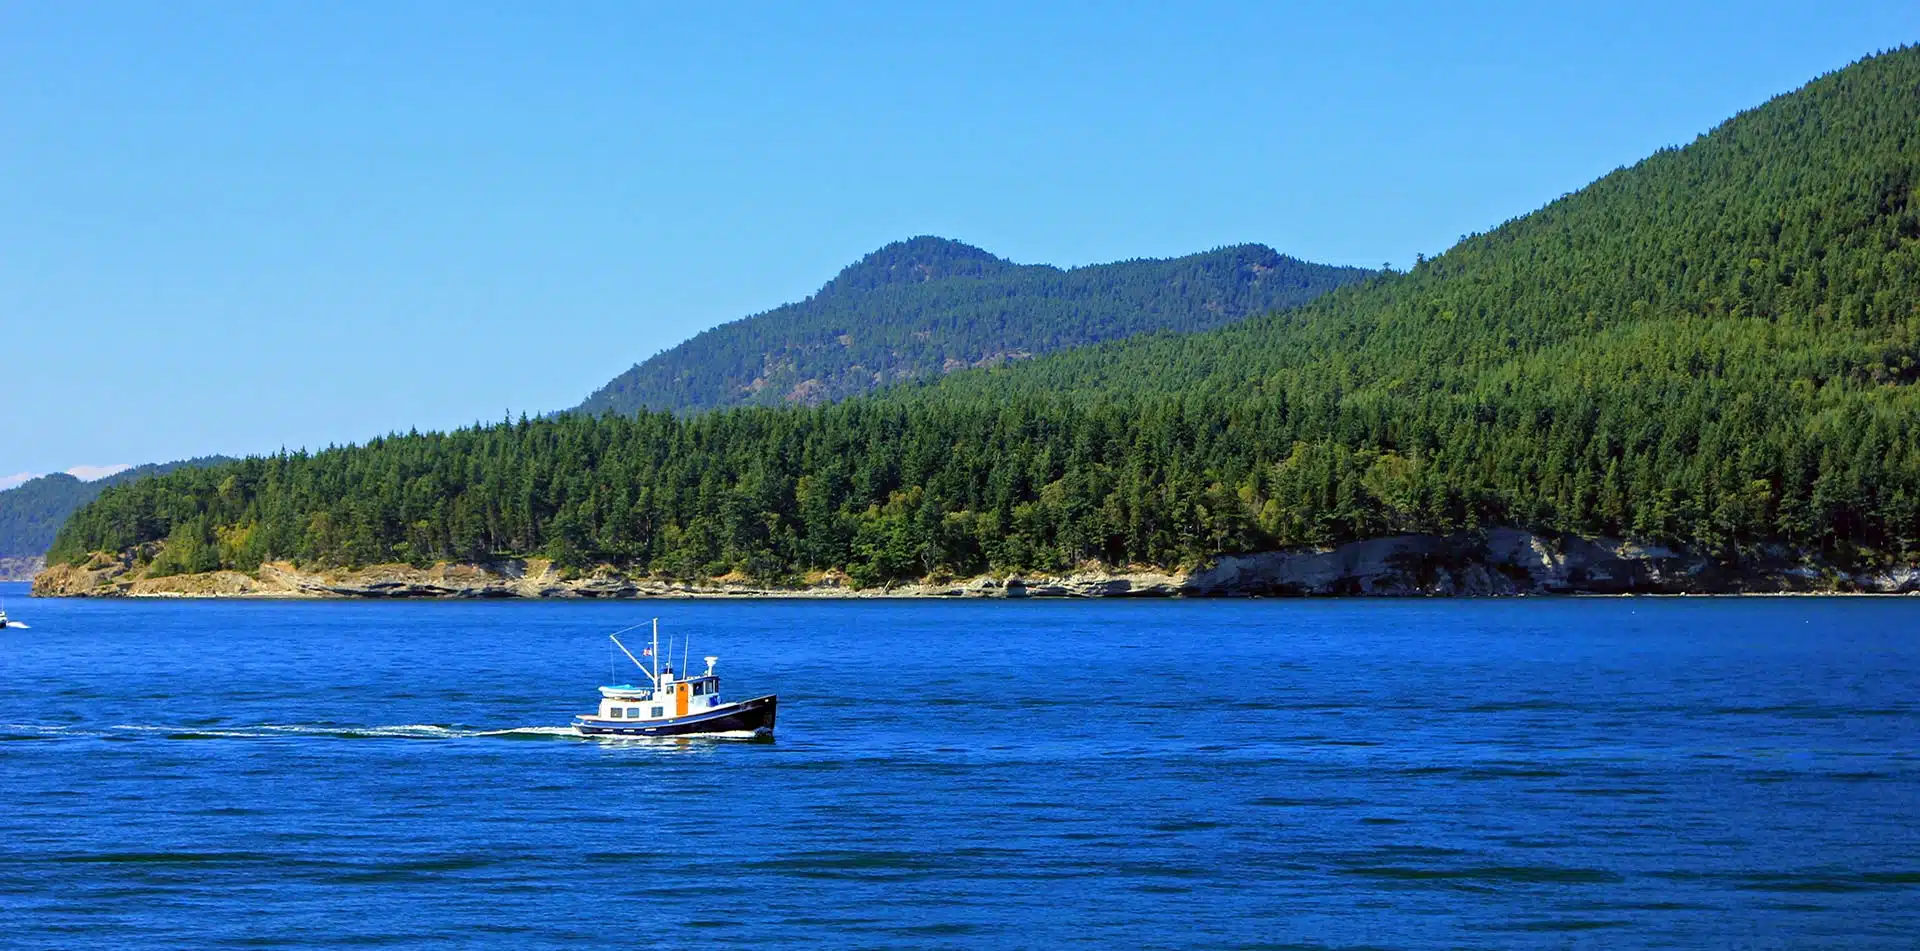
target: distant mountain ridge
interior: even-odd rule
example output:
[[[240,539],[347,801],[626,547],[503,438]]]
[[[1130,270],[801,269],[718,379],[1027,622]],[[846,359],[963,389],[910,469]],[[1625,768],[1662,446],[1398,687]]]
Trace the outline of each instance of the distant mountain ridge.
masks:
[[[1171,259],[1140,259],[1074,268],[1017,264],[958,241],[923,235],[881,248],[843,270],[817,293],[801,301],[716,327],[634,366],[591,395],[576,411],[594,414],[652,409],[687,412],[741,405],[815,404],[835,401],[890,384],[1146,333],[1201,331],[1307,302],[1321,294],[1373,275],[1368,269],[1311,264],[1252,243]]]
[[[72,512],[96,498],[105,488],[168,472],[181,467],[204,467],[232,461],[228,456],[210,456],[166,463],[141,465],[94,481],[84,481],[66,473],[56,473],[35,478],[11,489],[0,491],[0,559],[32,559],[44,554],[51,546],[60,527]]]

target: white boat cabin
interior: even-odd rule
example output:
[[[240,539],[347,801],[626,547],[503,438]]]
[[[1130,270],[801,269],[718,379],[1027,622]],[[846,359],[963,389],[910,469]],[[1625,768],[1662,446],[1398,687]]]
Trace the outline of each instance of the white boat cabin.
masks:
[[[707,664],[706,671],[693,677],[677,678],[671,665],[662,669],[658,676],[659,685],[612,685],[599,687],[602,697],[595,719],[620,722],[668,720],[697,714],[707,709],[720,706],[719,679],[713,670],[718,657],[703,657]]]

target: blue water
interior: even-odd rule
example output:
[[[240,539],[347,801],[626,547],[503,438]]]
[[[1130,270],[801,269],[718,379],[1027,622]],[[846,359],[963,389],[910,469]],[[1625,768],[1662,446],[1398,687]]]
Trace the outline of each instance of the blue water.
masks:
[[[622,947],[662,943],[754,947],[1914,947],[1920,928],[1920,599],[1061,602],[380,603],[28,601],[11,587],[7,607],[34,626],[0,641],[0,945],[24,947]],[[610,674],[604,633],[656,614],[699,655],[718,653],[728,695],[781,694],[776,741],[641,743],[570,738],[559,730]]]

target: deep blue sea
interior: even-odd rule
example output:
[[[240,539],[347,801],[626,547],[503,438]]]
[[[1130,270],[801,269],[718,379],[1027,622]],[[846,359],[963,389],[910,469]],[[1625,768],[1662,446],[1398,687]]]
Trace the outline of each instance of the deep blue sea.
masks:
[[[1920,936],[1920,599],[1259,600],[1122,602],[690,601],[583,603],[47,601],[5,586],[6,608],[33,628],[0,633],[0,944],[25,948],[818,946],[831,948],[1748,947],[1915,948]],[[780,694],[780,730],[774,742],[584,740],[561,729],[609,677],[608,632],[656,616],[698,656],[718,654],[727,697]]]

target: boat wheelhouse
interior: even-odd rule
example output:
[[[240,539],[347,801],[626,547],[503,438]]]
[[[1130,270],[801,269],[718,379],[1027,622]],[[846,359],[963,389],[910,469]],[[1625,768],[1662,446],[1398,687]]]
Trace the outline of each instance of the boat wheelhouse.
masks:
[[[731,703],[720,700],[720,677],[713,671],[719,657],[705,656],[706,670],[694,676],[678,675],[670,663],[663,663],[659,647],[657,619],[653,621],[653,644],[642,653],[653,660],[651,668],[631,653],[614,633],[608,638],[647,678],[647,683],[600,686],[601,701],[595,713],[577,715],[572,726],[583,735],[625,737],[667,737],[690,736],[750,737],[771,736],[776,721],[777,696],[769,695]]]

